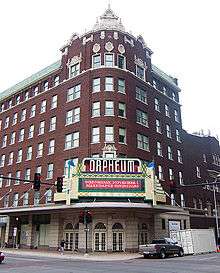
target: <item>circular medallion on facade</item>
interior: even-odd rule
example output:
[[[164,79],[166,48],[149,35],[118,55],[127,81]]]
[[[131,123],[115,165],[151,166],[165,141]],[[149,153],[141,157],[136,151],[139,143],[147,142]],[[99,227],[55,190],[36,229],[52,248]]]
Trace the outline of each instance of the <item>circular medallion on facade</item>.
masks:
[[[120,44],[119,43],[118,50],[122,55],[123,53],[124,55],[125,51],[124,45]]]
[[[111,42],[107,42],[105,45],[105,49],[108,51],[112,51],[114,47],[112,43]]]
[[[99,52],[100,48],[100,45],[96,43],[96,44],[93,45],[93,52],[95,53]]]

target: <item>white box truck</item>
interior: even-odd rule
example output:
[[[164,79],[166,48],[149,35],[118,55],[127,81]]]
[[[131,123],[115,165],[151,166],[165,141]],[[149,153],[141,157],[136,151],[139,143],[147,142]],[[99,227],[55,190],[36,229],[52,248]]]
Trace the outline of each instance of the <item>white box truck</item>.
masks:
[[[216,246],[214,230],[212,229],[185,229],[187,230],[171,231],[170,232],[170,237],[175,241],[183,247],[184,253],[185,254],[198,254],[202,253],[215,252],[216,250]]]

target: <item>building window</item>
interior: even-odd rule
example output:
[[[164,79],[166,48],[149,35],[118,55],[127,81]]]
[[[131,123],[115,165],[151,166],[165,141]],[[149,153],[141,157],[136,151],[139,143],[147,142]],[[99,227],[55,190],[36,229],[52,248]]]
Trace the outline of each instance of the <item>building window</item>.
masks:
[[[65,140],[65,149],[69,149],[79,147],[79,132],[76,132],[66,135]]]
[[[18,117],[18,113],[16,113],[13,115],[12,124],[13,125],[17,124]]]
[[[5,186],[7,187],[11,185],[11,179],[10,179],[12,176],[11,172],[10,174],[9,172],[7,176],[8,178],[6,181],[6,185]]]
[[[10,138],[10,144],[14,144],[15,142],[16,132],[12,132]]]
[[[39,205],[40,199],[40,192],[39,191],[35,191],[34,194],[34,206],[35,206]]]
[[[18,141],[20,142],[24,141],[24,132],[25,134],[24,129],[21,129],[19,132],[19,137]]]
[[[105,91],[113,91],[114,90],[114,86],[113,77],[105,77]]]
[[[176,140],[179,142],[181,142],[180,133],[178,129],[176,129]]]
[[[26,109],[23,109],[21,113],[20,123],[21,122],[22,122],[26,120]]]
[[[37,166],[36,169],[36,173],[37,173],[41,174],[42,172],[42,166]]]
[[[92,107],[92,117],[96,117],[100,116],[100,102],[93,102]]]
[[[183,163],[182,158],[181,151],[179,150],[177,150],[177,160],[179,163]]]
[[[26,91],[24,97],[24,99],[26,102],[29,98],[29,93],[30,92]]]
[[[23,195],[23,206],[27,206],[29,203],[29,192],[25,192]]]
[[[170,125],[166,124],[166,134],[168,138],[172,138]]]
[[[25,171],[25,175],[24,179],[26,180],[30,180],[30,170],[31,172],[30,168],[27,168]],[[25,181],[25,183],[29,183],[29,181]]]
[[[174,101],[178,101],[176,99],[176,93],[174,92],[172,92],[172,98]]]
[[[118,92],[123,93],[125,93],[125,80],[123,79],[118,79]]]
[[[52,179],[53,177],[53,170],[54,166],[53,163],[49,163],[51,164],[48,164],[47,173],[47,179]]]
[[[169,179],[170,181],[174,180],[174,178],[173,169],[169,168]]]
[[[43,90],[46,91],[49,89],[49,85],[48,81],[45,81],[43,86]]]
[[[9,194],[7,194],[4,198],[4,206],[5,208],[9,207]]]
[[[4,106],[3,102],[1,105],[0,112],[3,112],[5,107]]]
[[[30,113],[30,118],[35,117],[36,113],[36,105],[32,105]]]
[[[6,117],[4,125],[4,129],[8,128],[9,124],[9,119],[11,118],[7,117]]]
[[[183,179],[183,175],[181,171],[179,171],[179,183],[180,185],[184,185]]]
[[[201,174],[200,169],[197,165],[196,168],[196,174],[198,178],[201,178]]]
[[[45,195],[45,203],[48,204],[52,202],[52,190],[51,189],[47,189]]]
[[[157,133],[161,133],[162,132],[161,127],[161,125],[160,120],[156,119],[156,131]]]
[[[19,198],[19,194],[18,193],[14,193],[13,198],[13,207],[17,207],[18,205]]]
[[[21,98],[19,94],[16,98],[16,104],[19,104],[20,102],[20,100]]]
[[[203,207],[202,200],[200,198],[198,201],[199,205],[199,209],[203,209]]]
[[[66,125],[67,125],[81,121],[80,120],[80,107],[76,107],[78,108],[74,108],[74,109],[67,112],[66,117]]]
[[[125,57],[122,55],[118,55],[118,67],[122,69],[123,69],[127,68],[125,66]]]
[[[93,93],[98,92],[100,92],[100,78],[95,78],[94,80],[93,78],[93,82],[92,91]]]
[[[160,104],[159,99],[155,98],[155,110],[159,112],[160,112]]]
[[[4,135],[3,138],[2,144],[2,148],[6,147],[7,143],[7,135]]]
[[[137,134],[137,148],[142,149],[148,151],[149,151],[149,138],[146,136],[141,134]]]
[[[171,147],[169,145],[167,150],[168,154],[168,158],[169,160],[173,160],[173,156]]]
[[[105,56],[105,66],[108,67],[113,67],[114,65],[114,55],[110,53],[106,53]]]
[[[207,163],[206,154],[203,154],[203,162],[206,163]]]
[[[17,159],[17,163],[20,163],[22,160],[22,149],[20,149],[18,150]]]
[[[136,121],[137,123],[142,125],[148,127],[148,117],[147,113],[137,109],[136,112]]]
[[[9,158],[8,165],[12,165],[13,163],[13,161],[14,153],[12,152],[9,153]]]
[[[108,116],[114,116],[114,102],[112,101],[105,101],[105,115]]]
[[[193,204],[193,208],[197,209],[197,202],[196,198],[193,198],[192,200]]]
[[[100,141],[100,128],[99,127],[95,127],[93,128],[92,129],[92,143],[99,143]]]
[[[53,109],[57,107],[57,102],[58,100],[57,95],[53,95],[55,96],[52,96],[51,103],[51,109]]]
[[[5,154],[3,154],[2,156],[1,154],[0,161],[0,167],[4,167],[5,165],[5,157],[6,159]]]
[[[136,87],[136,99],[146,104],[147,104],[147,92],[144,90],[138,87]]]
[[[106,126],[105,129],[105,142],[114,142],[114,127],[112,126]]]
[[[39,143],[37,149],[37,157],[42,157],[43,155],[43,143]]]
[[[126,115],[126,104],[124,103],[119,102],[118,116],[120,117],[124,117],[125,119]]]
[[[174,194],[172,192],[170,195],[171,201],[171,205],[174,206],[176,205],[175,198]]]
[[[164,95],[167,95],[167,89],[164,85],[162,89]]]
[[[158,176],[159,180],[164,180],[163,170],[161,165],[158,165]]]
[[[126,144],[126,129],[124,128],[119,128],[119,143]]]
[[[37,85],[34,89],[33,94],[33,96],[36,96],[37,95],[39,90],[38,86]]]
[[[78,98],[80,98],[81,84],[79,84],[71,88],[67,91],[67,102],[74,100]]]
[[[160,142],[157,142],[157,155],[159,156],[163,156],[162,153],[162,147]]]
[[[49,141],[48,154],[54,154],[55,148],[55,141],[56,140],[52,139]]]
[[[101,55],[99,54],[97,55],[93,55],[92,58],[92,66],[93,68],[97,68],[101,66]]]
[[[46,112],[46,100],[43,100],[41,103],[40,113],[42,113]]]
[[[33,138],[34,132],[34,125],[32,124],[29,128],[29,134],[28,135],[29,139],[32,138]]]
[[[21,171],[16,171],[16,179],[20,179],[21,177]],[[14,185],[19,185],[20,184],[20,180],[15,180]]]
[[[185,203],[184,194],[181,193],[180,195],[181,203],[181,207],[185,207]]]
[[[70,78],[74,77],[80,74],[80,64],[78,63],[76,64],[75,64],[71,66],[70,67]]]
[[[142,67],[138,65],[136,65],[136,76],[141,79],[144,80],[145,80],[145,69]]]
[[[176,110],[174,110],[174,117],[176,122],[180,122],[179,117],[178,111]]]
[[[54,77],[54,86],[58,86],[60,81],[60,79],[58,75]]]
[[[11,108],[12,106],[12,100],[9,100],[8,103],[8,108]]]
[[[169,106],[165,104],[165,115],[168,117],[170,117],[170,111]]]
[[[50,120],[50,124],[49,131],[53,131],[56,130],[56,116],[52,117]]]
[[[45,121],[41,121],[40,124],[39,129],[39,133],[37,134],[41,135],[44,134],[45,130]]]
[[[29,146],[27,149],[27,155],[26,160],[31,160],[32,158],[32,146]]]

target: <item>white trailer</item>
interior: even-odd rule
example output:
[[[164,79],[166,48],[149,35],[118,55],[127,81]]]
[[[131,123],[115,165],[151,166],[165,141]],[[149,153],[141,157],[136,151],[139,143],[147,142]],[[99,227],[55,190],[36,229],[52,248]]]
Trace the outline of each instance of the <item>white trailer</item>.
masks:
[[[216,250],[216,246],[214,230],[212,229],[185,229],[187,230],[171,231],[170,232],[170,237],[183,247],[184,253],[185,254],[198,254],[211,252],[215,252]]]

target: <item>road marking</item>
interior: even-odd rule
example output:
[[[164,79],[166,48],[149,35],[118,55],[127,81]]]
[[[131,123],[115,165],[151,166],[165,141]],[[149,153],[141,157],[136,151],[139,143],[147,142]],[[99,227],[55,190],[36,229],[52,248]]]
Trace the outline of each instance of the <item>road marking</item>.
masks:
[[[211,257],[207,257],[199,259],[198,258],[199,261],[206,260],[215,259],[219,259],[219,257],[215,256]]]

